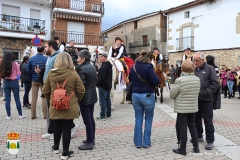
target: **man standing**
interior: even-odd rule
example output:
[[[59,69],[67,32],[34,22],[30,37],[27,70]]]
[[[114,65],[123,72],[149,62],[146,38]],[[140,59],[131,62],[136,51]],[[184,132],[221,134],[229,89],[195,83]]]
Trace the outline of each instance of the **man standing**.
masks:
[[[152,63],[154,66],[154,67],[158,64],[162,64],[163,57],[161,53],[160,54],[160,50],[157,49],[159,48],[154,48],[153,51],[154,51],[153,55],[154,57],[152,61]]]
[[[174,84],[175,80],[175,74],[176,70],[172,64],[171,67],[170,71],[171,79],[171,83]]]
[[[103,64],[98,72],[98,80],[97,84],[96,84],[99,90],[99,101],[101,109],[100,115],[101,116],[96,118],[102,120],[100,119],[110,118],[111,116],[111,106],[110,93],[112,86],[112,66],[110,62],[108,61],[107,60],[108,54],[105,52],[99,54],[100,58],[100,62]]]
[[[213,149],[214,135],[214,128],[212,120],[213,120],[213,95],[216,91],[219,85],[216,73],[214,68],[204,62],[204,53],[200,52],[199,52],[194,55],[193,61],[196,67],[195,72],[194,70],[195,76],[199,77],[201,85],[201,86],[198,99],[198,107],[199,111],[195,114],[195,121],[196,127],[198,134],[198,140],[199,142],[203,142],[203,135],[202,118],[203,116],[205,127],[207,145],[205,147],[206,150],[211,150]]]
[[[58,49],[56,50],[60,50],[58,51],[63,52],[65,48],[64,46],[60,41],[59,37],[54,36],[56,37],[52,38],[57,42],[57,45]]]
[[[36,113],[36,107],[37,103],[39,87],[40,88],[42,92],[42,85],[39,80],[39,73],[38,75],[35,71],[35,69],[40,69],[44,67],[47,60],[47,57],[43,55],[44,49],[44,47],[42,46],[40,46],[37,48],[38,54],[30,58],[27,64],[26,71],[27,74],[30,80],[31,78],[32,82],[32,94],[31,111],[31,118],[32,120],[37,118]],[[48,118],[47,117],[47,110],[46,99],[44,98],[42,98],[42,108],[44,119]]]
[[[74,66],[75,66],[79,63],[77,62],[78,56],[75,54],[78,52],[76,48],[74,47],[75,41],[73,40],[70,41],[70,46],[66,47],[64,51],[68,53],[69,53],[72,58]]]

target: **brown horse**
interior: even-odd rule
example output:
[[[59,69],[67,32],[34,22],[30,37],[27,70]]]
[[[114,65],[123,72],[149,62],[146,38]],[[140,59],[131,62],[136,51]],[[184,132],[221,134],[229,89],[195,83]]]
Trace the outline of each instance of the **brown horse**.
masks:
[[[157,93],[159,96],[158,88],[160,88],[160,103],[163,103],[163,88],[165,85],[165,81],[167,80],[167,76],[170,76],[170,73],[168,61],[169,60],[163,59],[162,64],[157,64],[155,68],[155,72],[160,81],[160,82],[156,88],[155,93],[155,99],[157,103]]]

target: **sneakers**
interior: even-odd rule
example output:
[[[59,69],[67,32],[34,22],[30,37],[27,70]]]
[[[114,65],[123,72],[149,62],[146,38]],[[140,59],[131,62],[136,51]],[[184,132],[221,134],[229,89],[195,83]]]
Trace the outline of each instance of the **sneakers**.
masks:
[[[19,116],[19,119],[23,119],[26,118],[26,115],[23,114]]]
[[[6,120],[11,120],[11,119],[10,115],[9,118],[7,115]]]
[[[42,135],[42,139],[48,139],[53,138],[53,134],[45,133],[47,134]]]
[[[71,155],[75,152],[71,151],[68,151],[68,153],[64,152],[62,152],[61,160],[67,160],[70,156],[71,158]]]
[[[92,150],[93,148],[93,143],[85,143],[77,148],[80,150]]]
[[[212,150],[214,146],[213,143],[207,143],[205,147],[206,150]]]
[[[204,142],[204,141],[203,137],[199,138],[198,137],[198,142]],[[192,139],[190,139],[190,143],[192,143]]]
[[[75,127],[71,129],[71,138],[73,138],[75,134],[76,134],[79,127],[79,125],[77,124],[75,124]]]
[[[59,147],[57,147],[54,145],[53,144],[52,149],[53,153],[55,154],[59,154]]]
[[[105,121],[107,119],[100,117],[96,117],[97,120],[101,120]]]

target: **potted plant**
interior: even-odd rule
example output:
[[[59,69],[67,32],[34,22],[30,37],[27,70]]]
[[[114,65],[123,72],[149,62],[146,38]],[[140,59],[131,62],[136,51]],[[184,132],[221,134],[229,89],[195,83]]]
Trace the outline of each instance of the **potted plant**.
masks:
[[[32,31],[32,27],[29,26],[27,27],[28,31]]]
[[[16,23],[20,23],[20,19],[16,19],[15,21]]]
[[[2,14],[2,21],[7,21],[6,14]]]
[[[15,18],[12,18],[11,21],[14,22],[16,21]]]
[[[43,28],[40,28],[40,35],[45,35],[45,32]]]

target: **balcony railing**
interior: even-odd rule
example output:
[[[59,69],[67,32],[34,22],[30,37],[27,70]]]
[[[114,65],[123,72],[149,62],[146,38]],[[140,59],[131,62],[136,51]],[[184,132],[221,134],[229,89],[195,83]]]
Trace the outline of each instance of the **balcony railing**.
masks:
[[[186,37],[178,38],[176,40],[176,50],[183,50],[187,48],[195,49],[194,48],[194,37],[192,36],[188,37]]]
[[[156,42],[158,41],[154,40],[148,40],[146,41],[137,41],[130,43],[129,44],[129,48],[145,47],[150,46],[154,46],[152,47],[156,46]]]
[[[26,32],[26,33],[30,32],[31,34],[35,31],[34,30],[33,26],[37,23],[39,24],[40,28],[40,34],[45,35],[46,31],[45,30],[45,20],[41,20],[37,19],[26,18],[14,16],[2,14],[0,14],[0,30],[9,31]]]
[[[82,11],[98,13],[104,14],[104,3],[97,3],[87,2],[79,0],[70,0],[70,3],[69,0],[65,1],[66,0],[53,0],[53,8],[61,8],[74,10],[78,11]]]
[[[100,34],[91,34],[75,32],[58,31],[53,31],[52,34],[52,36],[56,36],[59,37],[62,42],[68,43],[72,40],[74,40],[76,44],[85,45],[92,45],[97,46],[102,45],[102,41],[100,37]]]

